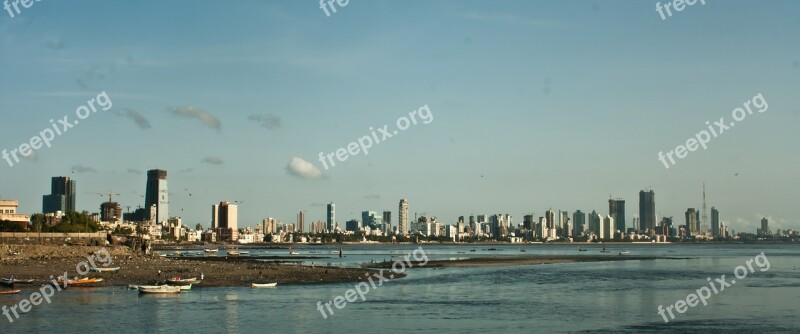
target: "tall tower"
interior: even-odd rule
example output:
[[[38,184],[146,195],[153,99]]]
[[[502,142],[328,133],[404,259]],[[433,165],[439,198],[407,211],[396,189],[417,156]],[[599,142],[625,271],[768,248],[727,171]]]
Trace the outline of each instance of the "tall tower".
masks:
[[[297,226],[298,230],[296,230],[300,233],[304,233],[304,229],[305,213],[302,211],[301,210],[298,214],[297,219]]]
[[[215,231],[217,232],[219,239],[227,241],[238,241],[238,205],[234,205],[224,201],[219,203],[219,205],[212,205],[212,226],[216,227]]]
[[[627,233],[626,232],[625,211],[625,200],[619,198],[615,199],[609,199],[609,214],[614,220],[616,226],[613,227],[614,229],[619,231],[623,234]]]
[[[155,219],[155,223],[160,223],[169,219],[168,200],[167,171],[155,169],[147,171],[147,179],[145,199],[145,210],[156,209],[153,213]]]
[[[57,211],[61,211],[65,213],[69,211],[76,211],[75,207],[76,205],[76,181],[64,176],[60,177],[51,177],[51,195],[43,195],[43,213],[53,213]]]
[[[399,206],[398,230],[398,234],[407,235],[409,231],[408,220],[408,215],[409,205],[407,199],[401,199]]]
[[[715,238],[719,238],[723,236],[722,235],[720,229],[719,211],[714,207],[712,207],[711,210],[711,230],[712,234]]]
[[[335,208],[335,204],[332,202],[327,205],[327,230],[330,232],[334,231],[336,227]]]
[[[703,197],[702,218],[700,228],[700,232],[706,232],[708,229],[708,225],[707,225],[709,221],[708,218],[708,213],[706,205],[706,199],[705,184],[703,181]]]
[[[639,194],[639,209],[640,229],[645,230],[649,230],[651,234],[655,230],[656,218],[655,210],[654,191],[650,190],[646,192],[643,189]]]

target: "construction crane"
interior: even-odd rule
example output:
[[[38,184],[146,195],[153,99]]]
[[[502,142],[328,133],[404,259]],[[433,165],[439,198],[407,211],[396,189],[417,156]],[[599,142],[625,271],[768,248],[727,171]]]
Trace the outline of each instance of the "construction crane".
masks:
[[[115,195],[120,196],[122,195],[118,193],[114,193],[111,191],[107,193],[103,193],[89,192],[86,194],[93,194],[102,196],[106,196],[106,194],[109,198],[109,201],[107,202],[112,202],[112,196]]]

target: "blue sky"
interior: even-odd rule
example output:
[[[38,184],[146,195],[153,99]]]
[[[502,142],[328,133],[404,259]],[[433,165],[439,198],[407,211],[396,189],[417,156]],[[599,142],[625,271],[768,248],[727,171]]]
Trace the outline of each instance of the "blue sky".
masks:
[[[701,185],[706,181],[709,207],[716,206],[733,229],[753,231],[761,216],[773,217],[773,228],[800,228],[800,220],[793,213],[800,187],[797,176],[800,109],[800,1],[706,1],[662,21],[651,1],[353,1],[328,18],[315,1],[41,1],[12,18],[0,11],[0,112],[3,118],[0,149],[12,150],[49,125],[49,119],[59,119],[104,90],[112,98],[114,108],[91,116],[38,152],[35,161],[24,160],[16,166],[0,163],[0,197],[21,200],[21,212],[39,212],[51,176],[66,175],[79,180],[78,208],[97,212],[103,197],[85,193],[115,191],[123,207],[142,205],[146,169],[168,169],[172,212],[189,224],[210,224],[210,205],[221,200],[240,201],[240,226],[252,226],[266,216],[293,223],[297,211],[308,210],[307,220],[324,219],[324,202],[336,202],[339,221],[359,217],[362,210],[396,210],[400,198],[409,198],[411,212],[428,213],[452,224],[459,215],[510,213],[518,224],[526,213],[541,215],[547,208],[606,212],[609,195],[627,199],[627,220],[638,214],[638,190],[653,186],[658,212],[681,223],[687,207],[701,207]],[[303,178],[286,172],[290,160],[297,156],[321,168],[318,152],[330,153],[427,103],[435,119],[430,124],[414,126],[370,150],[369,156],[353,156],[316,178]],[[769,103],[769,110],[755,114],[667,170],[657,159],[658,151],[669,151],[732,110],[761,92]],[[176,115],[167,110],[205,111],[219,121],[219,126]],[[269,128],[250,119],[252,115],[271,120]]]

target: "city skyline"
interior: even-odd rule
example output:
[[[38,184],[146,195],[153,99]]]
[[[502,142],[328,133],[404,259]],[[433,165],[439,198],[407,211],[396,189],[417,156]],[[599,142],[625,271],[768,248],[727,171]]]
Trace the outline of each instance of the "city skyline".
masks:
[[[800,164],[796,144],[800,137],[794,126],[800,118],[800,96],[796,93],[800,57],[796,1],[774,1],[760,6],[742,2],[712,3],[661,21],[650,2],[477,2],[433,1],[404,6],[379,1],[354,3],[327,18],[313,2],[234,2],[221,7],[200,1],[192,17],[181,2],[162,3],[157,11],[138,3],[98,3],[90,13],[69,3],[55,2],[29,9],[15,18],[0,21],[2,61],[8,65],[0,82],[0,104],[7,126],[0,135],[1,149],[13,149],[64,116],[104,91],[114,107],[94,114],[47,146],[12,166],[0,162],[0,197],[20,200],[20,212],[38,212],[50,175],[67,175],[80,182],[78,208],[96,212],[104,198],[87,198],[85,192],[115,192],[122,207],[144,205],[142,179],[148,169],[169,170],[169,212],[189,222],[207,222],[207,206],[222,200],[242,201],[240,220],[250,225],[270,215],[290,222],[299,210],[308,211],[308,221],[318,220],[326,202],[336,201],[341,217],[354,218],[363,210],[397,209],[397,199],[410,198],[413,212],[431,212],[451,222],[467,210],[512,213],[517,217],[551,208],[606,212],[607,199],[621,197],[627,201],[626,225],[632,222],[637,192],[651,186],[659,194],[656,212],[680,218],[688,207],[702,208],[701,184],[707,182],[707,205],[717,207],[734,230],[756,230],[762,215],[771,217],[771,227],[800,227],[800,219],[792,213],[800,184],[793,172]],[[656,153],[668,151],[760,92],[769,103],[769,110],[747,120],[666,170]],[[414,127],[326,171],[316,159],[319,152],[331,152],[425,105],[436,118],[430,124]],[[128,29],[145,13],[153,23],[135,30]],[[246,13],[238,20],[219,24],[225,13]],[[770,20],[745,20],[741,17],[766,17]],[[759,52],[740,52],[744,45]]]
[[[376,226],[383,226],[383,221],[391,222],[395,211],[387,209],[383,210],[377,210],[370,208],[350,212],[350,214],[359,213],[341,220],[336,218],[336,201],[327,202],[323,219],[312,219],[311,222],[324,222],[326,229],[333,230],[334,223],[344,230],[345,223],[354,220],[359,221],[360,226],[364,227],[368,225],[367,221],[377,219]],[[687,232],[691,235],[701,232],[709,232],[715,235],[719,230],[718,224],[725,224],[728,232],[732,231],[750,233],[748,229],[739,229],[729,220],[721,219],[719,211],[715,205],[709,210],[711,217],[707,223],[699,217],[703,211],[695,207],[688,207],[684,213],[687,222],[677,225],[690,227]],[[167,170],[151,170],[147,172],[146,187],[148,195],[143,196],[145,203],[153,202],[153,217],[157,217],[162,205],[166,208],[169,202],[164,203],[167,195],[161,195],[166,189]],[[471,212],[467,214],[462,213],[455,217],[445,217],[434,213],[409,211],[415,215],[410,217],[408,211],[409,205],[407,199],[401,199],[399,208],[396,214],[398,218],[397,223],[392,225],[392,228],[402,229],[399,223],[403,221],[401,214],[406,216],[407,228],[415,223],[414,217],[422,216],[435,217],[443,224],[456,225],[459,219],[468,216],[472,217],[477,216],[482,217],[486,223],[486,216],[496,212],[505,212],[501,210],[490,210],[482,212]],[[546,228],[563,228],[565,218],[570,219],[570,231],[578,227],[574,219],[576,214],[587,215],[582,209],[568,209],[562,212],[563,207],[551,207],[541,211],[542,215],[535,215],[528,211],[515,215],[511,213],[509,217],[521,217],[532,216],[543,220],[546,224]],[[624,231],[635,226],[626,226],[626,229],[621,229],[619,214],[623,215],[622,225],[627,217],[631,217],[635,222],[642,219],[636,215],[625,215],[625,198],[608,198],[608,212],[592,210],[587,221],[592,222],[592,213],[597,212],[600,218],[601,229],[606,230],[605,219],[610,217],[614,228],[618,231]],[[639,190],[639,212],[659,212],[655,214],[654,227],[661,224],[662,219],[674,220],[675,214],[662,214],[654,197],[655,192],[651,190]],[[296,222],[292,223],[290,219],[274,215],[266,214],[254,222],[245,221],[239,228],[262,226],[265,219],[275,219],[275,223],[293,224],[298,231],[307,232],[311,231],[304,228],[307,210],[302,210],[295,214]],[[219,217],[218,207],[229,206],[226,200],[213,205],[212,218],[207,221],[188,221],[182,214],[169,215],[161,221],[167,221],[170,217],[182,218],[188,226],[199,224],[215,229],[214,218]],[[74,193],[77,181],[71,178],[62,176],[51,177],[52,191],[64,192],[63,188],[70,189]],[[98,211],[87,209],[81,209],[93,213],[98,213],[102,215],[113,208],[105,208],[110,202],[102,202]],[[757,219],[760,225],[756,226],[756,232],[764,223],[764,219],[775,222],[771,216],[758,215]],[[238,221],[238,205],[230,205],[234,211],[234,221]],[[125,206],[114,200],[114,210],[120,210]],[[778,223],[784,229],[798,229],[793,226],[784,226]],[[640,223],[641,230],[647,228],[646,223]],[[132,214],[137,218],[134,211],[128,211],[123,214]],[[78,196],[74,195],[71,199],[74,203]],[[524,222],[511,226],[525,226]],[[57,184],[67,184],[58,188]],[[654,210],[649,210],[652,202]],[[43,195],[44,199],[52,195]],[[138,205],[139,210],[144,208]],[[701,222],[704,229],[701,231]],[[182,209],[180,213],[186,212]]]

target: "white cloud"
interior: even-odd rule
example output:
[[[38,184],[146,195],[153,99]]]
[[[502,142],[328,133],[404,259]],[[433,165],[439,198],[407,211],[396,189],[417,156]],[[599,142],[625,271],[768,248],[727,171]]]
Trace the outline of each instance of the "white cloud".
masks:
[[[286,168],[287,172],[292,175],[302,178],[309,179],[321,178],[323,175],[319,168],[301,158],[297,157],[293,157],[288,164]]]

